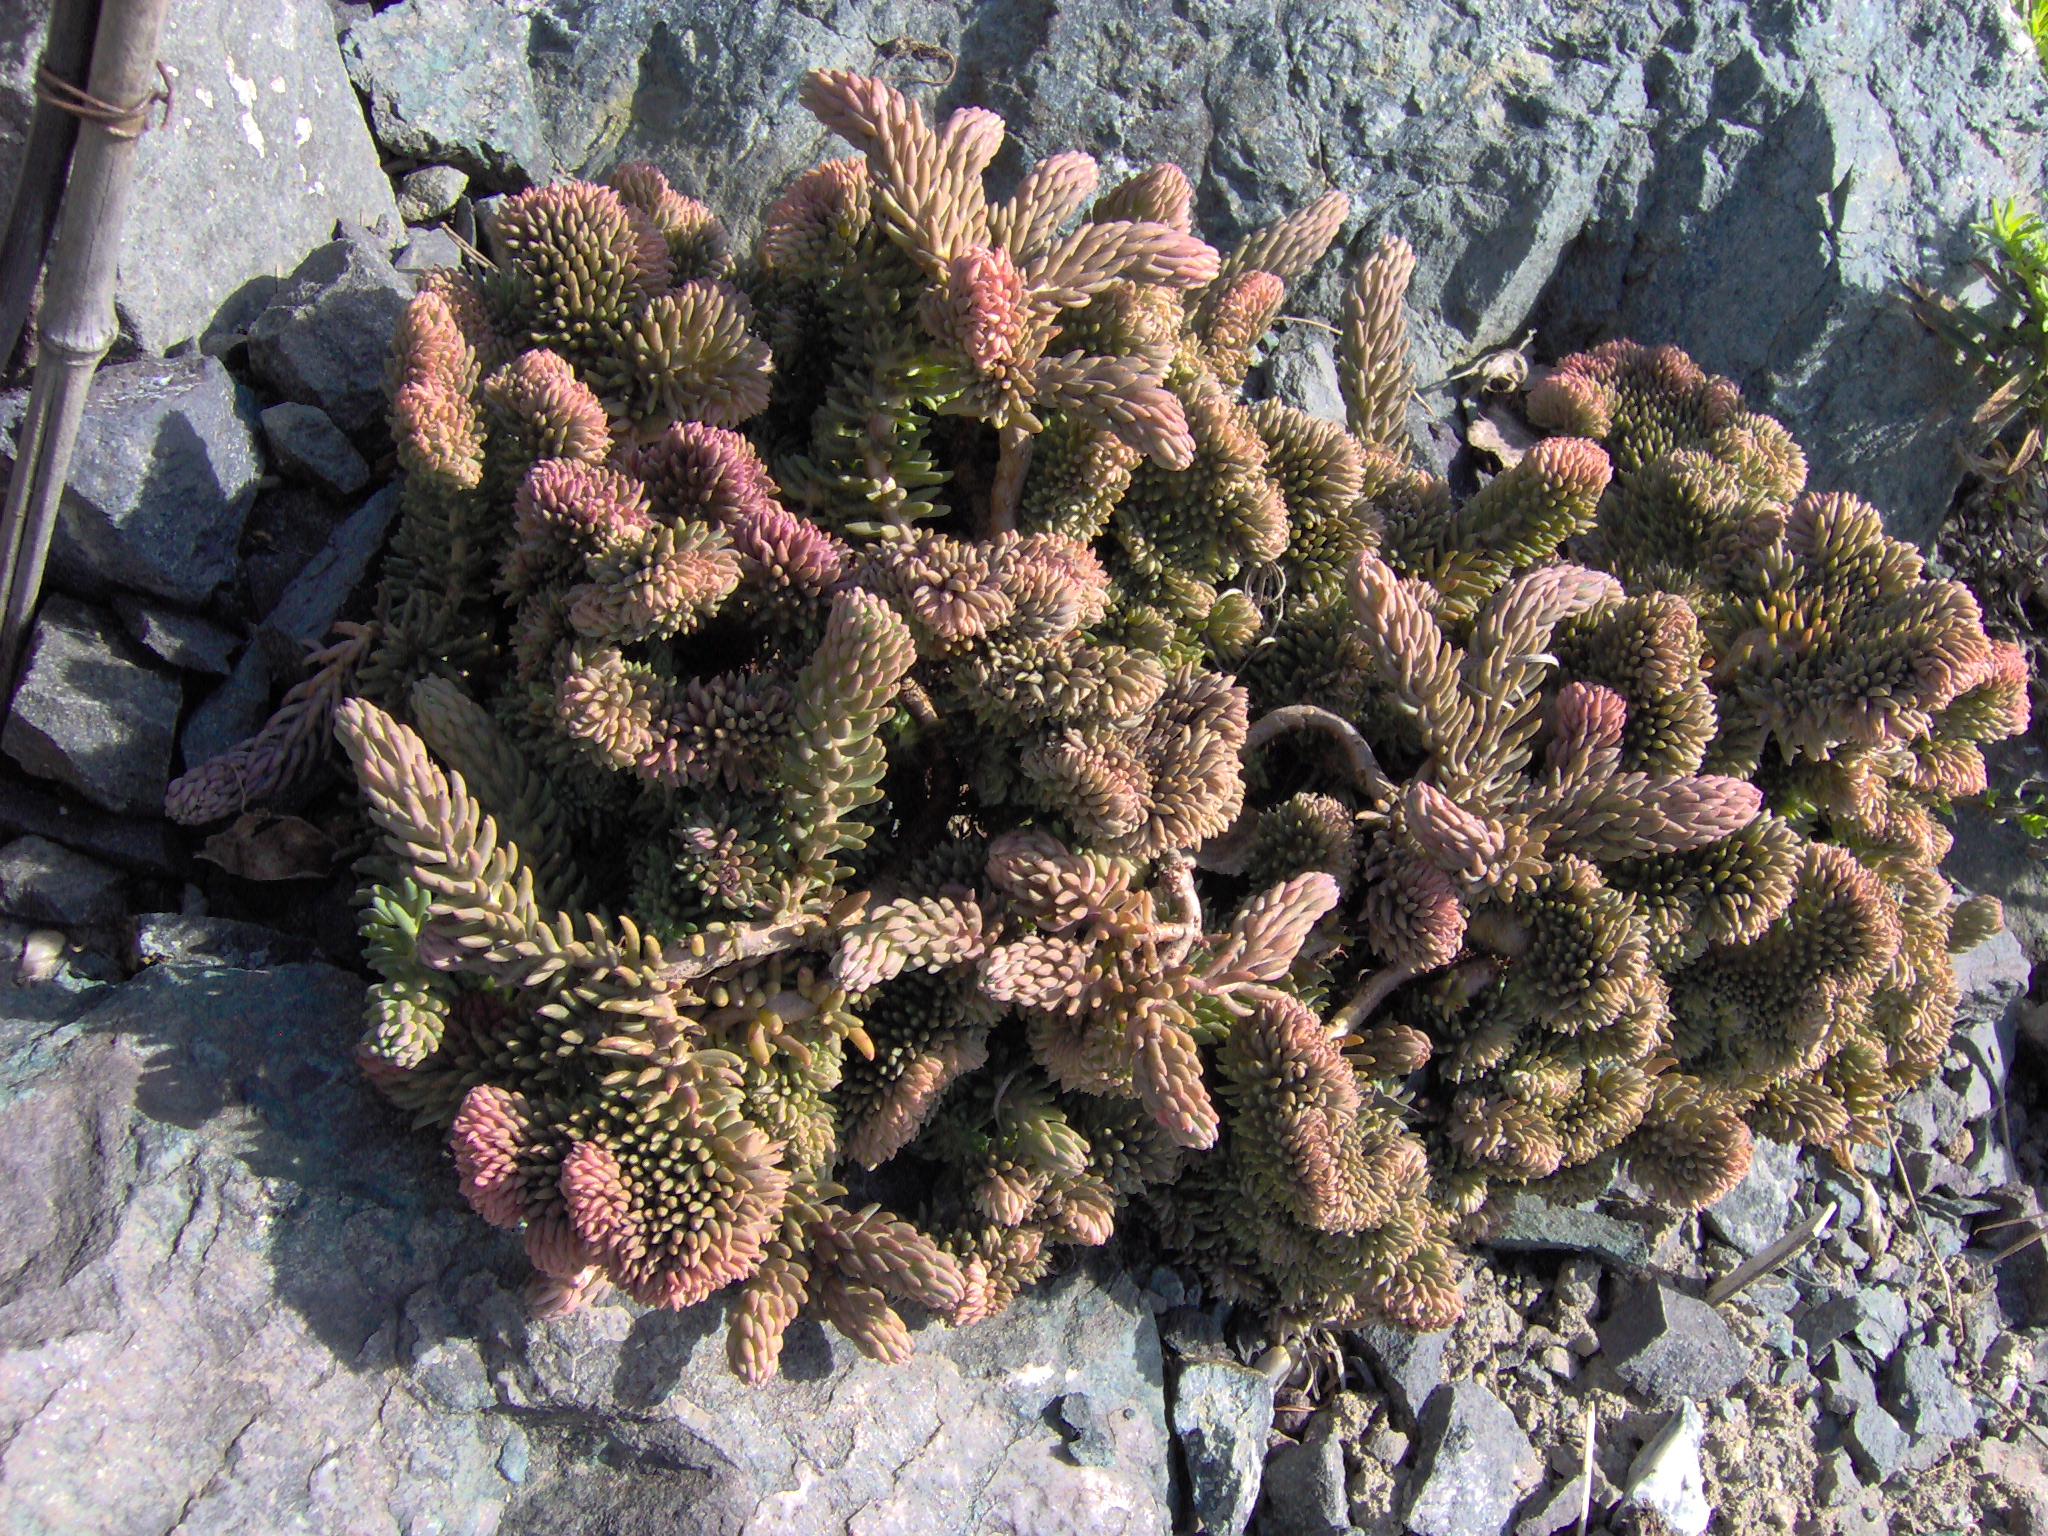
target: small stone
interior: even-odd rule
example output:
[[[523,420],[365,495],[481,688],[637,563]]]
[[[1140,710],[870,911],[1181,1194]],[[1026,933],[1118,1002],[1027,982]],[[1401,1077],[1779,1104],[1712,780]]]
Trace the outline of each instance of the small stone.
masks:
[[[1578,1369],[1578,1360],[1569,1350],[1561,1346],[1551,1346],[1541,1351],[1537,1359],[1544,1369],[1560,1380],[1569,1381],[1575,1379]]]
[[[309,482],[330,496],[344,498],[353,495],[369,482],[370,466],[328,414],[316,406],[287,401],[262,410],[260,419],[275,462],[284,473]]]
[[[17,839],[0,848],[0,914],[30,922],[70,927],[113,922],[124,914],[122,873],[44,838],[31,836]]]
[[[1417,1334],[1379,1323],[1360,1328],[1358,1335],[1364,1351],[1396,1417],[1404,1427],[1417,1424],[1422,1408],[1443,1380],[1443,1355],[1449,1331]]]
[[[1501,1222],[1485,1245],[1505,1252],[1562,1251],[1588,1253],[1624,1268],[1640,1268],[1650,1261],[1649,1243],[1641,1227],[1595,1212],[1554,1205],[1524,1193],[1513,1196]]]
[[[1889,1359],[1910,1323],[1904,1298],[1890,1287],[1870,1285],[1823,1303],[1797,1322],[1797,1333],[1814,1350],[1842,1336],[1853,1336],[1878,1362]]]
[[[394,260],[394,268],[401,273],[415,274],[446,268],[460,268],[465,254],[455,235],[443,227],[435,226],[414,231],[412,236]]]
[[[1242,1536],[1260,1492],[1267,1438],[1272,1424],[1272,1386],[1261,1372],[1225,1362],[1197,1362],[1183,1367],[1173,1403],[1173,1425],[1185,1455],[1195,1513],[1211,1536]]]
[[[1784,1234],[1797,1182],[1798,1148],[1756,1136],[1749,1171],[1733,1190],[1703,1213],[1707,1225],[1744,1255],[1753,1255]]]
[[[97,805],[119,814],[159,814],[169,775],[170,757],[182,693],[177,679],[148,665],[109,617],[59,594],[46,600],[32,634],[22,675],[0,745],[26,773],[66,785]]]
[[[1822,1456],[1815,1478],[1815,1491],[1825,1507],[1837,1508],[1855,1501],[1864,1490],[1857,1476],[1851,1455],[1846,1448],[1838,1448]]]
[[[352,592],[363,582],[382,545],[386,530],[399,507],[399,488],[395,482],[380,489],[333,531],[319,553],[294,577],[264,621],[264,627],[303,648],[323,644]]]
[[[1687,1399],[1639,1453],[1632,1464],[1622,1493],[1626,1501],[1655,1511],[1671,1529],[1686,1536],[1704,1536],[1714,1509],[1706,1500],[1701,1453],[1705,1430],[1703,1417],[1695,1404]]]
[[[296,269],[248,332],[251,369],[287,400],[321,407],[344,432],[356,432],[381,420],[385,412],[384,371],[393,326],[415,292],[412,278],[396,271],[384,253],[363,239],[340,239],[313,252]]]
[[[200,606],[233,571],[237,546],[262,473],[254,399],[215,358],[195,354],[172,359],[146,359],[101,367],[90,387],[49,553],[50,572],[69,589],[96,596],[124,587],[185,606]],[[0,401],[0,461],[11,454],[25,396],[16,393]]]
[[[1318,1414],[1299,1444],[1281,1447],[1266,1462],[1260,1520],[1260,1536],[1323,1536],[1334,1528],[1341,1531],[1349,1522],[1342,1440],[1335,1431],[1335,1418],[1326,1411]]]
[[[1388,1466],[1400,1465],[1407,1458],[1411,1445],[1411,1439],[1408,1435],[1388,1425],[1383,1425],[1372,1433],[1365,1443],[1365,1449],[1368,1454]]]
[[[527,1437],[515,1423],[510,1428],[496,1461],[499,1472],[507,1481],[516,1485],[523,1484],[529,1471],[530,1452]]]
[[[1167,1266],[1156,1266],[1147,1280],[1147,1289],[1165,1305],[1157,1310],[1166,1310],[1186,1304],[1188,1299],[1185,1283],[1177,1273]]]
[[[1710,1398],[1730,1390],[1748,1374],[1749,1354],[1712,1307],[1658,1282],[1638,1289],[1599,1329],[1606,1359],[1629,1385],[1657,1404],[1670,1404],[1682,1398]]]
[[[1909,1443],[1907,1433],[1890,1414],[1873,1403],[1859,1408],[1850,1420],[1843,1440],[1858,1470],[1868,1483],[1881,1483],[1902,1465]]]
[[[1592,1472],[1593,1487],[1590,1502],[1585,1497],[1585,1480],[1582,1473],[1574,1471],[1563,1481],[1530,1501],[1527,1511],[1514,1527],[1515,1536],[1551,1536],[1574,1528],[1583,1507],[1590,1513],[1603,1512],[1617,1502],[1618,1495],[1596,1465]]]
[[[250,970],[313,960],[317,948],[311,940],[290,935],[257,924],[209,916],[149,912],[136,918],[132,961],[137,967],[172,962]]]
[[[1517,1470],[1534,1460],[1534,1449],[1513,1414],[1494,1395],[1476,1382],[1461,1381],[1437,1387],[1425,1404],[1419,1427],[1420,1453],[1403,1514],[1414,1536],[1490,1536],[1503,1530],[1515,1506]]]
[[[198,615],[149,603],[127,593],[116,595],[113,606],[131,637],[157,657],[184,670],[223,676],[230,672],[233,656],[241,641],[234,633]]]
[[[1910,1439],[1914,1453],[1929,1449],[1928,1455],[1910,1455],[1908,1465],[1931,1466],[1952,1440],[1975,1435],[1980,1416],[1966,1393],[1958,1386],[1934,1347],[1913,1345],[1900,1351],[1887,1372],[1881,1401]]]
[[[408,224],[424,223],[441,217],[449,212],[468,188],[469,176],[454,166],[434,165],[411,171],[399,179],[397,191],[397,207],[401,218]]]
[[[1837,1339],[1814,1362],[1814,1374],[1822,1384],[1822,1402],[1827,1411],[1844,1418],[1851,1418],[1859,1407],[1878,1403],[1877,1390],[1872,1376],[1855,1359],[1846,1344]]]

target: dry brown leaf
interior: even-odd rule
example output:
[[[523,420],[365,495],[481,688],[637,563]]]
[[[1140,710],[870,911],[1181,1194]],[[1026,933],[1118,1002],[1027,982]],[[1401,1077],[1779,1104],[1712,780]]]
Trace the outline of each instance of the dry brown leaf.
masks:
[[[1540,438],[1509,410],[1499,405],[1489,409],[1469,426],[1466,436],[1468,443],[1475,449],[1489,454],[1505,468],[1512,468]]]
[[[244,813],[231,827],[208,838],[197,857],[212,862],[233,876],[259,882],[323,878],[330,872],[337,847],[332,838],[304,818],[254,811]]]

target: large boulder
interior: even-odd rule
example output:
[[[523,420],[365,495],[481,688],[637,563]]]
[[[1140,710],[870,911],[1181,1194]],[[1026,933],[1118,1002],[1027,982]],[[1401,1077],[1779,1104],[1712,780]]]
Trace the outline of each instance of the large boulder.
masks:
[[[1950,446],[1963,379],[1897,302],[1903,280],[1960,288],[1988,198],[2038,186],[2048,86],[2010,8],[1969,9],[1938,0],[1820,0],[1802,7],[1622,0],[1593,9],[1561,0],[1477,12],[1446,0],[1294,0],[1259,6],[1173,0],[962,0],[903,8],[877,0],[728,2],[657,0],[413,0],[367,25],[405,35],[409,51],[392,59],[359,45],[351,63],[369,98],[412,122],[471,102],[469,126],[439,125],[435,143],[477,165],[538,121],[561,171],[593,173],[644,155],[748,235],[766,196],[836,145],[795,101],[798,78],[813,66],[884,69],[903,82],[946,75],[943,64],[881,57],[882,41],[912,34],[958,56],[949,84],[917,92],[943,109],[978,102],[1005,114],[1012,132],[998,171],[1013,176],[1030,153],[1073,147],[1095,153],[1112,175],[1170,158],[1196,177],[1201,225],[1226,239],[1337,184],[1355,200],[1345,239],[1354,255],[1384,231],[1407,236],[1419,252],[1413,296],[1422,379],[1539,326],[1538,350],[1557,353],[1618,333],[1681,346],[1784,419],[1808,450],[1815,485],[1867,495],[1906,537],[1926,538],[1945,510],[1959,470]],[[1342,275],[1331,261],[1289,311],[1330,316]],[[445,60],[464,71],[454,88],[420,60]],[[503,39],[488,61],[472,60],[481,36]]]
[[[515,1241],[466,1210],[441,1146],[368,1091],[349,1058],[360,1024],[362,984],[318,963],[254,970],[168,962],[82,996],[50,986],[0,992],[0,1418],[11,1430],[0,1458],[0,1529],[28,1536],[85,1536],[141,1530],[494,1531],[832,1532],[868,1528],[907,1533],[991,1529],[1164,1536],[1169,1524],[1161,1360],[1154,1324],[1127,1279],[1104,1283],[1083,1271],[1026,1296],[998,1320],[958,1331],[920,1325],[913,1359],[898,1368],[869,1363],[822,1325],[796,1325],[779,1376],[756,1392],[727,1370],[719,1306],[669,1314],[611,1301],[545,1324],[528,1321],[516,1291],[526,1266]],[[1099,1404],[1115,1455],[1083,1468],[1066,1455],[1051,1405],[1072,1392]]]
[[[50,573],[59,584],[97,596],[121,586],[196,607],[233,573],[236,548],[263,474],[254,399],[214,357],[193,354],[173,359],[143,359],[99,368],[90,387],[49,552]],[[0,398],[0,465],[11,466],[26,405],[25,391]]]
[[[169,121],[143,135],[138,147],[133,201],[124,233],[116,307],[124,331],[143,351],[159,353],[214,329],[239,330],[259,311],[282,273],[331,236],[339,219],[399,231],[395,201],[340,57],[332,13],[324,0],[182,0],[168,9],[159,53],[175,86]],[[0,205],[17,173],[49,0],[12,0],[0,8]]]

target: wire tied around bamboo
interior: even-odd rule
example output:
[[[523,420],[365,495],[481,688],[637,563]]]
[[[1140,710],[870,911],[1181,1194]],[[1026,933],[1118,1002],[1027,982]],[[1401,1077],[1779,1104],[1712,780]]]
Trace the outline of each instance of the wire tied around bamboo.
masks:
[[[150,108],[161,103],[163,111],[156,127],[167,126],[175,94],[174,80],[161,60],[154,65],[162,84],[126,106],[106,102],[43,67],[37,70],[36,93],[39,99],[64,112],[102,126],[111,137],[133,141],[152,126],[148,119]]]

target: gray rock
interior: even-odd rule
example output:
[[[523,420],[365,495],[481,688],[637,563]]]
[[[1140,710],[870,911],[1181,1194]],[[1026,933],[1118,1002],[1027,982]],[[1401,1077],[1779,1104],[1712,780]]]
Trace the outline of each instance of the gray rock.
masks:
[[[1815,1491],[1825,1508],[1838,1508],[1856,1501],[1864,1490],[1855,1470],[1853,1459],[1846,1448],[1838,1448],[1821,1456],[1815,1479]]]
[[[322,549],[330,536],[347,518],[328,499],[304,485],[284,484],[260,494],[249,518],[244,547],[251,611],[258,616],[272,612],[288,585]]]
[[[0,914],[33,923],[47,923],[66,927],[113,922],[124,914],[123,876],[119,871],[39,836],[17,838],[0,849]]]
[[[1496,1536],[1505,1530],[1515,1506],[1517,1473],[1534,1459],[1534,1449],[1512,1413],[1490,1392],[1475,1382],[1462,1381],[1439,1386],[1426,1403],[1420,1421],[1420,1455],[1402,1515],[1415,1536]]]
[[[1707,1502],[1701,1452],[1706,1428],[1698,1407],[1687,1399],[1633,1459],[1623,1490],[1624,1499],[1630,1504],[1655,1511],[1670,1529],[1684,1536],[1705,1536],[1714,1508]]]
[[[2017,1021],[2008,979],[2017,969],[2020,993],[2024,993],[2027,960],[2048,958],[2048,862],[2034,857],[2031,840],[2017,835],[2010,824],[1993,819],[1979,804],[1958,802],[1952,825],[1955,844],[1943,862],[1944,876],[1968,891],[1996,894],[2003,906],[2008,931],[1952,959],[1967,1003],[1975,991],[1984,990],[1986,1007],[1959,1009],[1958,1031],[1975,1038],[1980,1017],[1990,1024],[1983,1038],[1999,1043],[2004,1054],[2001,1075],[2009,1062]],[[2027,736],[1991,745],[1986,754],[1991,783],[2014,784],[2048,764],[2037,731]]]
[[[1272,1384],[1261,1372],[1226,1362],[1194,1362],[1183,1367],[1174,1394],[1172,1422],[1186,1462],[1193,1510],[1209,1536],[1241,1536],[1259,1498],[1268,1435],[1272,1421]]]
[[[1401,1464],[1407,1458],[1411,1445],[1411,1436],[1384,1423],[1365,1440],[1364,1447],[1367,1454],[1390,1467]]]
[[[1955,1439],[1975,1435],[1980,1414],[1932,1347],[1914,1344],[1900,1351],[1885,1374],[1882,1403],[1913,1442],[1909,1465],[1931,1466]]]
[[[877,40],[911,34],[951,49],[960,67],[936,105],[988,104],[1010,120],[1006,175],[1033,153],[1074,147],[1098,155],[1112,174],[1170,158],[1196,176],[1201,221],[1225,239],[1336,184],[1357,200],[1345,243],[1354,255],[1385,230],[1415,244],[1418,371],[1427,380],[1540,324],[1539,346],[1552,351],[1619,334],[1682,345],[1785,421],[1808,450],[1814,485],[1874,496],[1907,536],[1931,533],[1959,473],[1948,447],[1961,380],[1941,348],[1893,300],[1904,279],[1967,284],[1986,199],[2039,185],[2042,147],[2032,135],[2048,99],[2032,50],[2014,19],[1927,0],[1763,10],[1731,0],[1684,6],[1617,0],[1589,45],[1581,10],[1550,3],[1480,16],[1438,0],[1334,0],[1277,25],[1271,7],[1125,0],[1059,6],[795,0],[679,8],[670,1],[412,0],[351,33],[356,72],[392,145],[463,143],[456,164],[497,165],[501,182],[652,157],[686,193],[707,198],[745,240],[768,196],[832,146],[794,99],[801,72],[817,66],[876,67]],[[1290,312],[1332,319],[1341,276],[1331,261],[1290,302]]]
[[[1528,1501],[1514,1527],[1515,1536],[1550,1536],[1575,1528],[1584,1502],[1584,1476],[1575,1474],[1565,1481],[1540,1492]],[[1596,1466],[1593,1472],[1594,1486],[1589,1513],[1602,1513],[1615,1502],[1616,1494]]]
[[[397,222],[391,192],[340,58],[324,0],[183,0],[168,9],[159,52],[175,84],[175,101],[167,122],[143,135],[137,146],[132,200],[124,226],[115,305],[123,330],[145,352],[160,353],[212,330],[241,328],[282,273],[331,236],[337,219]],[[11,131],[25,123],[47,0],[13,0],[0,8],[0,189],[13,185],[20,142]]]
[[[333,240],[305,257],[249,330],[249,359],[254,371],[289,401],[321,407],[344,432],[357,432],[383,419],[386,408],[383,377],[393,325],[414,294],[414,280],[393,268],[385,252],[361,237]]]
[[[400,215],[409,224],[429,221],[447,214],[467,190],[469,179],[465,172],[453,166],[427,166],[408,173],[400,179],[397,202]]]
[[[452,163],[501,191],[552,180],[554,164],[534,91],[530,60],[534,26],[524,11],[509,6],[472,4],[469,0],[406,0],[350,28],[342,46],[351,77],[369,102],[371,122],[378,141],[395,153]]]
[[[363,1002],[358,979],[318,964],[253,971],[166,964],[78,997],[50,987],[0,993],[0,1219],[13,1275],[0,1300],[0,1411],[12,1432],[0,1530],[94,1536],[139,1530],[482,1531],[841,1532],[884,1511],[892,1531],[998,1530],[1160,1536],[1168,1529],[1167,1448],[1156,1334],[1131,1285],[1076,1272],[974,1328],[915,1327],[913,1358],[893,1368],[866,1361],[827,1328],[798,1324],[778,1377],[756,1391],[726,1367],[719,1303],[676,1314],[609,1301],[549,1322],[530,1322],[515,1289],[524,1267],[517,1243],[464,1208],[440,1145],[370,1093],[350,1060]],[[1111,1467],[1075,1467],[1044,1413],[1055,1398],[1082,1390],[1101,1405],[1118,1453]],[[117,1445],[124,1475],[104,1476]]]
[[[1443,1360],[1448,1331],[1414,1333],[1376,1322],[1358,1330],[1357,1337],[1399,1423],[1412,1428],[1418,1421],[1424,1406],[1444,1380]]]
[[[116,595],[114,607],[129,635],[160,659],[185,670],[224,676],[231,670],[233,656],[242,641],[229,630],[198,615],[152,604],[125,593]]]
[[[1640,1268],[1650,1261],[1649,1241],[1639,1226],[1596,1212],[1555,1205],[1525,1193],[1513,1195],[1501,1222],[1485,1244],[1506,1252],[1561,1251],[1589,1253],[1621,1267]]]
[[[100,368],[92,383],[50,550],[50,571],[66,587],[94,595],[124,587],[195,607],[232,573],[236,546],[262,474],[253,397],[237,386],[217,358],[193,355],[170,360],[146,359]],[[12,453],[26,397],[17,393],[0,402],[0,449]]]
[[[154,817],[161,807],[152,807],[152,820],[134,820],[110,816],[97,810],[68,804],[58,797],[21,783],[11,783],[0,797],[0,832],[16,835],[38,835],[129,871],[165,876],[180,876],[187,867],[187,859],[162,820]]]
[[[332,496],[343,499],[361,490],[370,480],[370,467],[348,438],[320,407],[288,401],[263,409],[260,419],[274,459],[283,473],[305,480]]]
[[[1748,1374],[1750,1351],[1735,1338],[1714,1308],[1658,1282],[1639,1288],[1598,1327],[1605,1358],[1626,1383],[1656,1404],[1669,1405],[1682,1398],[1714,1398],[1730,1390]]]
[[[1304,326],[1286,326],[1273,337],[1263,363],[1267,393],[1318,418],[1342,423],[1346,420],[1346,406],[1342,397],[1332,344],[1327,334]]]
[[[1897,1137],[1902,1151],[1942,1147],[1950,1142],[1967,1122],[1962,1097],[1937,1076],[1901,1097],[1896,1106]]]
[[[1349,1523],[1343,1443],[1338,1433],[1335,1415],[1326,1409],[1313,1418],[1301,1442],[1278,1449],[1267,1461],[1259,1520],[1260,1536],[1324,1536],[1333,1530],[1341,1532]]]
[[[1724,1240],[1748,1255],[1753,1255],[1784,1234],[1798,1183],[1796,1169],[1799,1148],[1756,1137],[1749,1171],[1733,1190],[1703,1213],[1708,1225]]]
[[[1870,1373],[1857,1361],[1843,1342],[1838,1340],[1827,1347],[1826,1353],[1815,1352],[1812,1362],[1815,1375],[1822,1383],[1822,1404],[1827,1411],[1845,1419],[1852,1417],[1860,1407],[1878,1403],[1876,1385]]]
[[[131,959],[135,966],[174,963],[253,970],[308,961],[316,956],[314,942],[256,924],[215,917],[168,913],[149,913],[136,916]]]
[[[1851,1419],[1844,1434],[1844,1444],[1852,1458],[1856,1469],[1869,1483],[1881,1483],[1901,1467],[1908,1449],[1908,1436],[1896,1420],[1881,1407],[1871,1404],[1859,1408]]]
[[[414,231],[411,238],[393,262],[398,272],[415,274],[436,269],[460,267],[464,254],[454,235],[439,226]]]
[[[1884,1361],[1892,1355],[1909,1323],[1906,1301],[1897,1291],[1885,1286],[1867,1286],[1827,1301],[1814,1308],[1796,1323],[1797,1332],[1815,1352],[1835,1339],[1850,1335],[1876,1360]]]
[[[2006,1083],[2014,1057],[2019,1009],[2031,980],[2031,963],[2014,930],[2016,923],[1965,953],[1952,957],[1960,994],[1955,1027],[1954,1046],[1965,1056],[1986,1090]],[[2040,860],[2028,861],[2038,867]]]
[[[229,677],[191,711],[179,735],[180,758],[186,770],[197,767],[258,733],[269,717],[273,678],[272,662],[267,647],[260,643],[248,646]]]
[[[1115,1460],[1116,1442],[1100,1406],[1084,1392],[1072,1392],[1059,1398],[1055,1406],[1061,1420],[1072,1433],[1066,1447],[1068,1454],[1077,1465],[1087,1467],[1112,1466]]]
[[[351,594],[364,581],[381,547],[388,527],[400,504],[400,487],[394,482],[379,489],[331,533],[320,551],[295,575],[265,619],[263,627],[302,648],[323,644]]]
[[[181,696],[177,679],[146,664],[109,616],[57,594],[46,599],[31,636],[19,685],[0,742],[0,748],[30,775],[62,783],[104,809],[121,814],[157,814],[162,804]]]

